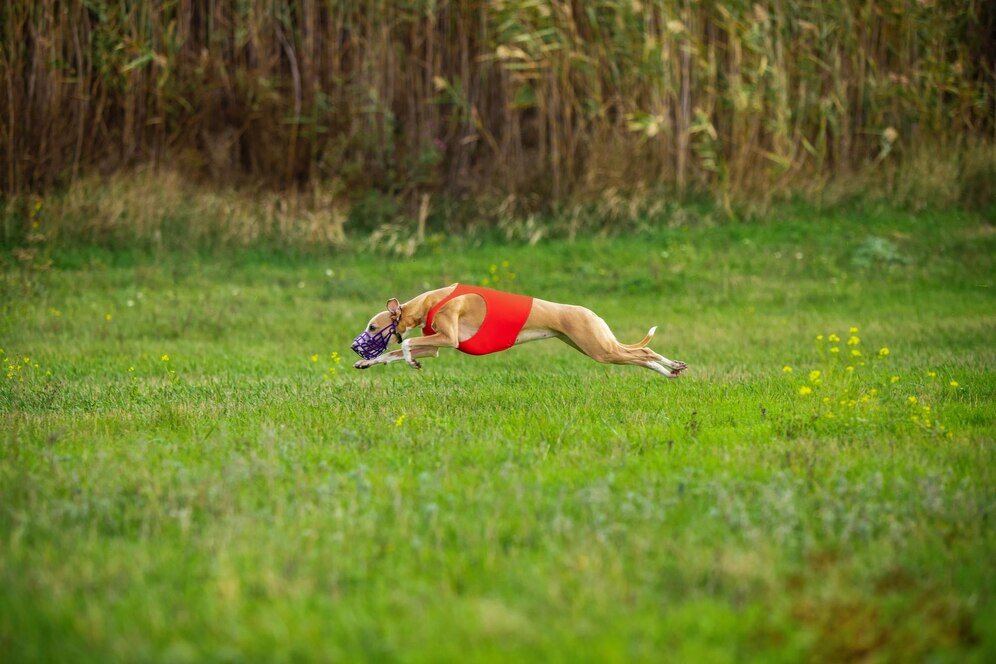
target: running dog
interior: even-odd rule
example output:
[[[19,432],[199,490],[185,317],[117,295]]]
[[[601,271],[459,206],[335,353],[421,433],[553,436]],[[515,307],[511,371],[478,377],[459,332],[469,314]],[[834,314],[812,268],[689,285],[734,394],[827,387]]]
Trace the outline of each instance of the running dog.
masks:
[[[684,362],[669,360],[646,347],[654,336],[657,327],[651,328],[643,340],[635,344],[621,344],[604,321],[587,308],[550,302],[535,298],[457,283],[447,287],[426,292],[401,305],[395,297],[387,301],[387,309],[374,316],[363,333],[356,337],[351,347],[363,359],[353,364],[358,370],[402,360],[415,369],[422,368],[419,359],[438,356],[439,348],[455,348],[465,353],[479,355],[502,351],[518,344],[556,337],[598,362],[641,366],[670,378],[676,378],[688,367]],[[384,353],[393,337],[401,344],[400,350]],[[405,333],[422,326],[422,337],[404,338]]]

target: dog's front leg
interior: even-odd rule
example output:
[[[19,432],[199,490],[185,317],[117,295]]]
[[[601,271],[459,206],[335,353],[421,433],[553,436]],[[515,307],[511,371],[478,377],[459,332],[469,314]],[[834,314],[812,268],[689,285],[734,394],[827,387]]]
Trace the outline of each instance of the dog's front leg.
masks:
[[[458,343],[452,343],[447,338],[440,334],[425,336],[412,339],[405,339],[402,343],[402,352],[405,360],[412,368],[420,369],[421,365],[416,358],[430,356],[438,356],[438,349],[441,347],[456,347]]]
[[[354,368],[359,369],[365,369],[378,364],[386,364],[403,359],[403,353],[399,350],[388,352],[374,358],[368,359],[362,359],[353,364]]]
[[[402,350],[395,350],[381,355],[372,359],[365,359],[357,361],[353,366],[357,369],[366,369],[378,364],[387,364],[405,359]],[[412,353],[414,357],[423,357],[438,356],[438,348],[424,348],[420,349],[416,348]]]
[[[458,321],[457,317],[441,310],[432,323],[437,334],[403,340],[401,348],[405,360],[412,368],[421,369],[421,364],[414,358],[425,355],[424,351],[431,349],[435,351],[434,355],[438,353],[438,348],[450,347],[455,348],[459,346],[458,333]]]

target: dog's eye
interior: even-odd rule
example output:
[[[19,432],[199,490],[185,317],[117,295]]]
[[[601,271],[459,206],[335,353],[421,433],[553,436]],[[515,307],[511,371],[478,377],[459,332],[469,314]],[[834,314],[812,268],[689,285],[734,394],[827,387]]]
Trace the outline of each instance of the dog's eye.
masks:
[[[376,326],[371,324],[370,326],[369,324],[368,330],[372,331],[376,329]]]

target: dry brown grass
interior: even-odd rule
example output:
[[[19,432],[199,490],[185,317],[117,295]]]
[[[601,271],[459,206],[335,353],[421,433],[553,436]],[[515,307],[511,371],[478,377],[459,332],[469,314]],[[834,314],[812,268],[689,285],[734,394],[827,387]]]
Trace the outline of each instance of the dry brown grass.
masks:
[[[690,205],[673,193],[638,182],[627,187],[607,186],[598,192],[580,193],[550,209],[539,195],[480,196],[458,202],[444,195],[423,194],[413,213],[389,198],[374,196],[354,200],[349,190],[319,185],[283,190],[195,182],[174,168],[137,168],[105,177],[91,175],[78,178],[64,189],[44,196],[17,194],[0,203],[0,244],[39,253],[28,261],[33,264],[45,257],[41,247],[82,242],[110,247],[135,246],[173,248],[273,246],[306,249],[346,246],[350,236],[370,249],[407,257],[426,247],[436,247],[445,232],[472,235],[495,232],[510,242],[533,244],[546,237],[574,238],[577,234],[630,232],[646,226],[710,225],[730,219],[767,219],[772,213],[772,195],[757,196],[747,192],[727,192],[723,199],[728,205]],[[988,142],[970,146],[913,150],[904,160],[886,165],[871,164],[825,184],[815,181],[792,191],[795,200],[802,199],[813,209],[836,206],[855,200],[919,210],[931,207],[988,209],[996,198],[996,145]]]
[[[345,241],[345,226],[348,210],[331,192],[257,192],[193,184],[174,170],[148,169],[104,178],[88,177],[77,180],[62,193],[42,199],[13,198],[0,216],[33,220],[46,242],[67,244],[80,241],[110,246],[186,247],[190,248],[210,246],[241,247],[262,244],[302,247],[313,246],[341,246]],[[22,228],[6,229],[7,239],[19,238]],[[23,213],[37,207],[35,214]]]

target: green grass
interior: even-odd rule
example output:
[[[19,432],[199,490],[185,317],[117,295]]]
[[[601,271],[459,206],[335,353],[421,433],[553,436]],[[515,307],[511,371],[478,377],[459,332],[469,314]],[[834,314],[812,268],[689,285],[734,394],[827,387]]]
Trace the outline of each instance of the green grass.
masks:
[[[591,238],[526,247],[459,239],[409,261],[358,254],[320,256],[133,254],[81,249],[56,251],[53,270],[27,273],[8,259],[3,276],[1,341],[13,379],[0,374],[0,644],[6,660],[450,660],[526,657],[533,660],[888,660],[991,661],[996,651],[993,405],[995,395],[993,229],[982,217],[956,212],[910,215],[874,210],[835,214],[785,211],[766,224],[656,228],[628,238]],[[598,365],[554,340],[479,359],[445,351],[418,373],[401,364],[353,372],[347,344],[386,300],[461,280],[478,282],[503,260],[517,276],[512,289],[556,301],[585,304],[603,316],[624,342],[637,341],[651,324],[661,325],[652,348],[691,365],[686,378],[672,382],[644,369]],[[849,327],[858,325],[862,358],[850,358]],[[815,335],[840,334],[840,357]]]

